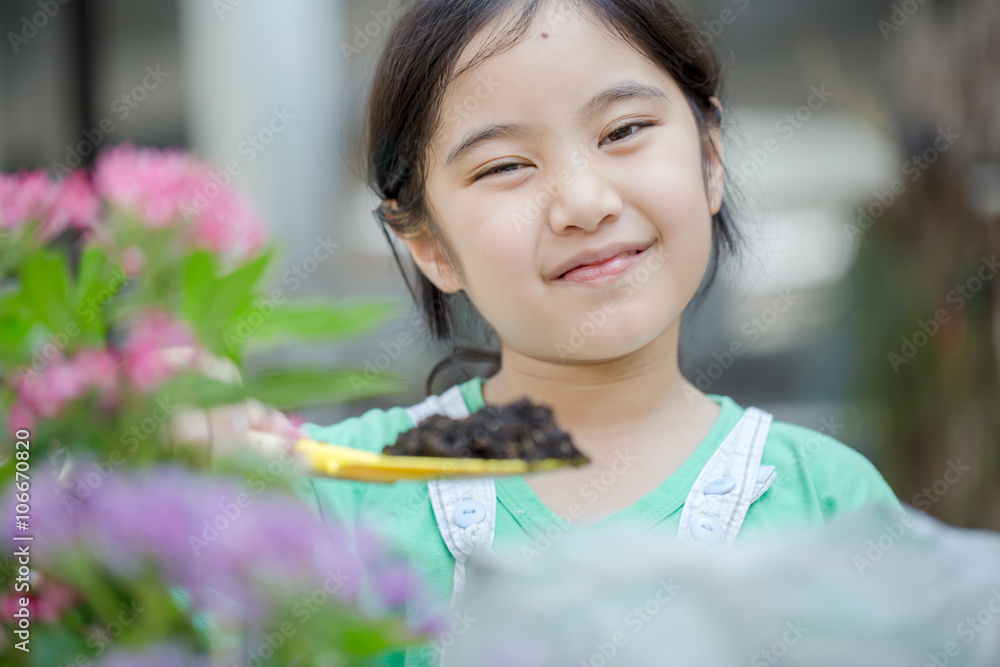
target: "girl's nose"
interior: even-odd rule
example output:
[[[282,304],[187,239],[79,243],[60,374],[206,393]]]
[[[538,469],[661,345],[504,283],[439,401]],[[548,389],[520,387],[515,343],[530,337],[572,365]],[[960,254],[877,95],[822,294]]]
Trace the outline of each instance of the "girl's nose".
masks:
[[[570,176],[559,181],[562,187],[554,190],[548,212],[549,226],[558,234],[566,232],[570,227],[577,227],[588,232],[595,231],[602,221],[618,219],[623,211],[623,201],[614,182],[607,175],[599,163],[599,157],[589,160],[584,166],[576,165],[572,167]]]

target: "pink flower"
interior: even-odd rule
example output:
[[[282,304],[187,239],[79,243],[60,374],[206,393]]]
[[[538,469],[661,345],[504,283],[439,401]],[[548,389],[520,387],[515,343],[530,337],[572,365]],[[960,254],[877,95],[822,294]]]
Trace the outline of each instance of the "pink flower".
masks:
[[[37,417],[53,418],[62,413],[66,405],[84,396],[90,388],[96,389],[104,405],[111,406],[117,401],[118,381],[118,362],[113,353],[102,349],[88,349],[80,352],[68,361],[61,356],[51,361],[42,371],[31,371],[23,374],[14,383],[19,397],[12,407],[8,419],[10,428],[32,428]]]
[[[21,607],[19,599],[22,595],[17,595],[13,593],[8,593],[0,597],[0,611],[5,619],[12,619],[16,617],[14,615]],[[33,612],[31,603],[29,600],[29,612]]]
[[[173,375],[176,369],[165,357],[163,350],[172,347],[192,347],[196,345],[196,340],[189,327],[166,312],[152,309],[134,321],[122,352],[125,373],[136,387],[145,392],[153,390]]]
[[[68,403],[82,395],[86,387],[85,379],[76,367],[71,362],[58,362],[52,364],[45,375],[46,379],[46,389],[51,405],[64,405]]]
[[[117,401],[118,393],[118,359],[111,351],[104,349],[87,349],[76,354],[72,360],[72,364],[85,385],[96,388],[104,406],[111,406]]]
[[[82,171],[75,171],[55,187],[55,195],[40,235],[43,240],[54,238],[68,226],[82,230],[88,230],[93,227],[100,213],[100,201],[90,182],[86,173]]]
[[[137,149],[128,144],[123,144],[103,153],[98,160],[95,175],[95,183],[99,192],[114,206],[131,211],[136,214],[142,224],[155,229],[168,227],[181,221],[184,207],[190,207],[200,185],[208,180],[208,168],[180,150],[161,151],[147,148]]]
[[[20,398],[28,409],[35,415],[47,418],[52,418],[60,414],[66,405],[83,394],[86,388],[85,380],[73,364],[60,357],[51,361],[47,368],[41,372],[23,376],[19,379],[17,388]]]
[[[213,251],[218,254],[242,259],[257,252],[263,244],[265,236],[263,222],[237,193],[225,190],[228,186],[215,180],[210,166],[181,151],[161,151],[150,149],[138,149],[125,144],[104,153],[98,160],[95,179],[98,191],[114,206],[133,212],[142,224],[150,228],[187,227],[186,239],[191,245]]]
[[[144,253],[140,247],[133,246],[126,249],[122,256],[122,267],[124,271],[129,278],[134,278],[141,272],[145,265],[146,258]]]
[[[217,254],[240,258],[251,256],[259,250],[264,241],[264,225],[255,212],[241,199],[232,193],[221,192],[211,199],[194,220],[191,232],[195,245],[211,250]]]
[[[47,581],[41,588],[38,594],[17,595],[9,594],[0,597],[0,608],[5,618],[14,618],[13,614],[22,607],[19,601],[20,597],[26,597],[28,601],[27,607],[31,615],[35,616],[44,623],[52,623],[59,620],[63,613],[74,606],[80,599],[73,589],[59,582]]]
[[[24,402],[17,400],[10,408],[7,419],[7,430],[11,435],[20,429],[25,429],[31,431],[35,430],[36,424],[35,416],[30,409]]]
[[[36,599],[38,618],[44,623],[55,623],[68,610],[72,608],[80,599],[75,590],[60,582],[48,580],[42,587]]]
[[[22,171],[17,174],[0,174],[0,229],[14,230],[30,220],[40,220],[48,210],[53,196],[53,186],[42,169],[30,172]]]

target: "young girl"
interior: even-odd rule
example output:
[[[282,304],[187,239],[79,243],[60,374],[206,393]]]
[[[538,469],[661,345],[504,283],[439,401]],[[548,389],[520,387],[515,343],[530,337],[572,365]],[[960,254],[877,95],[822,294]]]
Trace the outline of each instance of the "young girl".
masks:
[[[735,235],[725,202],[718,62],[700,42],[698,29],[668,0],[582,0],[578,2],[491,0],[418,0],[393,27],[375,75],[368,108],[370,180],[383,201],[376,213],[384,227],[404,242],[419,270],[419,301],[435,337],[453,341],[456,300],[464,294],[495,332],[501,348],[495,369],[408,408],[374,409],[331,426],[304,425],[310,438],[377,452],[433,411],[458,417],[527,397],[552,407],[556,421],[593,462],[587,466],[547,474],[456,482],[372,484],[314,477],[307,491],[319,512],[332,519],[373,525],[405,554],[444,603],[462,593],[465,560],[475,547],[521,544],[524,559],[543,557],[544,545],[569,531],[626,523],[685,541],[720,547],[747,536],[800,524],[819,524],[873,501],[900,505],[878,471],[861,454],[831,438],[740,406],[726,396],[704,395],[680,374],[677,339],[684,309],[734,246]],[[436,664],[429,647],[408,650],[405,665]],[[449,631],[460,633],[464,621],[456,616]]]

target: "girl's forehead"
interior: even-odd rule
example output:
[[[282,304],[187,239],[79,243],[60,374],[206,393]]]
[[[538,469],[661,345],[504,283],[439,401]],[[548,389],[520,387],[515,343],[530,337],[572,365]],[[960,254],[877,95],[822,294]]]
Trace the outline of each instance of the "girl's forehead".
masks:
[[[602,53],[611,58],[616,50],[619,54],[631,48],[622,37],[600,23],[594,15],[575,3],[558,0],[550,3],[541,3],[528,26],[520,27],[516,25],[520,16],[519,3],[513,3],[511,8],[477,33],[458,57],[452,71],[460,73],[448,86],[448,91],[472,84],[485,69],[494,72],[511,71],[512,79],[537,63],[560,64],[574,68],[575,63],[562,60],[559,56],[568,47],[585,47],[590,53]]]
[[[644,79],[648,83],[675,90],[673,79],[661,67],[615,32],[581,10],[560,14],[546,13],[541,7],[528,26],[511,37],[510,30],[516,15],[501,17],[480,31],[469,43],[458,58],[452,71],[457,73],[446,85],[442,101],[447,126],[465,125],[475,116],[509,111],[518,100],[531,99],[549,106],[560,96],[567,101],[593,93],[593,88],[610,84],[615,79]]]

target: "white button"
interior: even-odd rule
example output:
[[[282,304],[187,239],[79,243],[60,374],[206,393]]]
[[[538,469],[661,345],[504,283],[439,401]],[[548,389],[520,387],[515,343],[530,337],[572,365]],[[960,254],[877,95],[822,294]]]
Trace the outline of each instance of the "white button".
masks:
[[[728,476],[724,476],[712,480],[706,484],[703,490],[703,494],[725,494],[732,490],[735,486],[735,478]]]
[[[456,507],[453,513],[453,519],[456,524],[463,528],[482,522],[486,517],[486,508],[481,502],[467,498],[461,501]]]
[[[724,531],[720,523],[713,517],[707,515],[703,515],[695,518],[692,522],[691,529],[692,536],[701,542],[712,545],[722,541]]]

